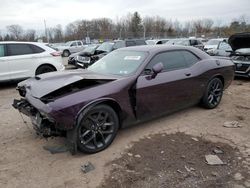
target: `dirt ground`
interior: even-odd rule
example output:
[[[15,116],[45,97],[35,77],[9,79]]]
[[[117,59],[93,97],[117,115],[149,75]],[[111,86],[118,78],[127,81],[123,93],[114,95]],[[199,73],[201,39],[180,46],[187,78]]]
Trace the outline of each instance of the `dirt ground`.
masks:
[[[135,143],[131,149],[119,159],[113,161],[107,165],[112,168],[110,175],[106,177],[104,182],[98,187],[107,187],[111,188],[126,187],[131,187],[135,188],[140,187],[176,187],[181,188],[185,187],[202,188],[228,188],[240,183],[244,185],[245,177],[250,177],[250,171],[248,174],[248,170],[242,163],[243,159],[237,149],[225,144],[206,141],[199,137],[198,138],[189,136],[182,133],[178,133],[174,134],[158,134],[147,137]],[[212,154],[212,155],[217,154],[214,152],[220,152],[216,155],[226,164],[213,166],[207,164],[205,161],[205,155]],[[238,173],[242,176],[242,180],[235,180],[234,176]]]
[[[206,110],[198,106],[193,107],[159,119],[121,130],[112,145],[102,152],[92,155],[78,154],[74,156],[67,152],[53,155],[42,148],[46,145],[64,145],[64,138],[56,138],[46,140],[36,136],[27,117],[23,117],[27,124],[24,123],[19,113],[11,107],[13,98],[18,97],[14,84],[0,87],[0,124],[1,128],[0,135],[0,187],[23,187],[27,188],[46,187],[60,188],[65,187],[111,187],[116,185],[120,187],[139,187],[136,185],[143,185],[143,187],[166,187],[165,185],[172,187],[250,187],[250,96],[250,80],[238,79],[225,91],[220,105],[215,110]],[[210,167],[205,163],[204,155],[212,153],[211,149],[218,146],[225,152],[217,155],[227,164],[222,166]],[[96,169],[85,174],[81,171],[80,166],[90,161]],[[227,128],[222,125],[228,121],[238,121],[242,128]],[[194,163],[188,163],[190,159],[194,159]],[[198,141],[191,139],[191,137],[197,137]],[[161,160],[163,154],[167,160]],[[172,176],[174,180],[168,181]],[[173,144],[171,140],[177,140]],[[119,170],[120,166],[125,168]],[[131,158],[128,153],[133,155]]]

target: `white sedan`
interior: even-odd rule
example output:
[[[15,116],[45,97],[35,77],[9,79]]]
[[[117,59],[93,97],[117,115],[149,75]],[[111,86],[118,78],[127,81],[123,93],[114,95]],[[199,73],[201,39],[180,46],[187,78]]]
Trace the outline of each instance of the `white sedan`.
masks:
[[[66,69],[62,63],[62,58],[60,53],[42,43],[30,42],[8,42],[4,41],[0,43],[0,82],[23,79],[34,76],[40,74],[53,71],[60,71]]]

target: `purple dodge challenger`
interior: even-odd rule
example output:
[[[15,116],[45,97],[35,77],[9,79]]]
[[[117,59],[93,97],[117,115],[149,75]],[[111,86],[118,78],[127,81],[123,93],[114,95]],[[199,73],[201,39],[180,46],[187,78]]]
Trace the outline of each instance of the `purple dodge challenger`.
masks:
[[[229,86],[234,76],[234,64],[228,59],[217,59],[196,48],[191,47],[173,46],[163,46],[140,46],[124,48],[116,50],[101,59],[91,66],[86,70],[78,70],[48,73],[39,75],[19,83],[17,88],[22,98],[13,102],[13,106],[21,112],[31,118],[33,126],[37,133],[46,137],[53,136],[66,136],[68,144],[72,153],[74,153],[78,150],[88,153],[95,153],[105,149],[111,144],[115,137],[119,128],[129,125],[147,120],[179,110],[200,103],[205,107],[211,109],[216,107],[220,102],[223,94],[223,90]]]

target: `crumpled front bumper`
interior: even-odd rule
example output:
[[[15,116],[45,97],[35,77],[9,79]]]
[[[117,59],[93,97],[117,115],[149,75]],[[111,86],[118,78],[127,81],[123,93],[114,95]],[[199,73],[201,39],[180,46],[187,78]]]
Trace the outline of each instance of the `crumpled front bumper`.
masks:
[[[28,101],[24,99],[19,99],[21,100],[14,99],[12,106],[20,112],[30,117],[31,116],[36,116],[34,115],[38,112],[37,111]]]
[[[53,121],[50,120],[46,117],[45,117],[34,107],[26,100],[23,98],[19,100],[15,99],[14,100],[12,106],[20,112],[31,118],[31,121],[33,125],[33,127],[37,133],[37,134],[41,135],[45,137],[56,136],[60,134],[56,131]]]

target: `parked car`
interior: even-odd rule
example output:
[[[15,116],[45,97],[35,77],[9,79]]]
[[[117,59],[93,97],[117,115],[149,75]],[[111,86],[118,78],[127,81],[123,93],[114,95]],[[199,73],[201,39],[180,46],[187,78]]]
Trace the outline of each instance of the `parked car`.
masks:
[[[115,137],[119,128],[154,118],[166,114],[200,103],[205,107],[211,109],[217,107],[221,100],[223,94],[223,90],[229,86],[234,77],[234,65],[231,60],[221,59],[214,59],[201,50],[191,47],[158,45],[160,46],[141,46],[122,48],[114,51],[102,58],[87,69],[82,69],[60,72],[53,74],[49,73],[38,76],[19,83],[17,88],[22,98],[14,100],[13,106],[21,112],[31,117],[35,130],[40,134],[47,137],[54,135],[66,135],[68,141],[72,152],[75,153],[78,147],[81,152],[93,153],[101,151],[106,148],[111,144]]]
[[[204,45],[203,44],[201,41],[195,38],[179,38],[177,39],[171,39],[167,42],[164,44],[169,45],[177,45],[188,46],[192,46],[203,50]]]
[[[95,51],[95,54],[87,56],[76,56],[75,61],[76,59],[76,63],[75,65],[79,68],[86,68],[112,51],[120,48],[132,46],[146,45],[146,44],[145,40],[139,39],[127,39],[123,40],[116,40],[102,43]]]
[[[210,49],[206,50],[207,53],[212,56],[220,56],[229,57],[231,55],[232,51],[232,49],[230,45],[225,41],[220,41],[218,44],[217,48]]]
[[[168,39],[154,39],[150,40],[146,40],[146,43],[149,45],[153,45],[164,44],[170,40]]]
[[[56,46],[55,48],[62,53],[62,56],[67,57],[70,55],[70,54],[79,52],[83,50],[86,46],[87,45],[84,45],[82,41],[78,40],[74,41],[69,41],[64,44],[60,46]]]
[[[250,33],[238,33],[231,36],[230,37],[228,41],[233,50],[232,55],[231,57],[235,65],[235,75],[238,76],[250,78]]]
[[[223,41],[227,42],[227,39],[225,38],[215,38],[217,39],[212,39],[208,40],[204,46],[204,51],[207,52],[209,50],[217,49],[219,44],[221,44],[219,43]]]
[[[48,72],[55,71],[64,70],[64,65],[63,67],[62,61],[61,54],[53,49],[41,43],[29,42],[0,42],[0,81],[4,82],[5,81],[24,79],[40,74]]]
[[[68,64],[78,66],[82,66],[82,64],[77,65],[77,60],[76,60],[78,57],[78,60],[87,61],[90,59],[88,58],[94,55],[98,55],[99,53],[97,52],[100,52],[95,50],[101,45],[99,44],[91,44],[82,51],[80,52],[71,54],[68,59]]]

